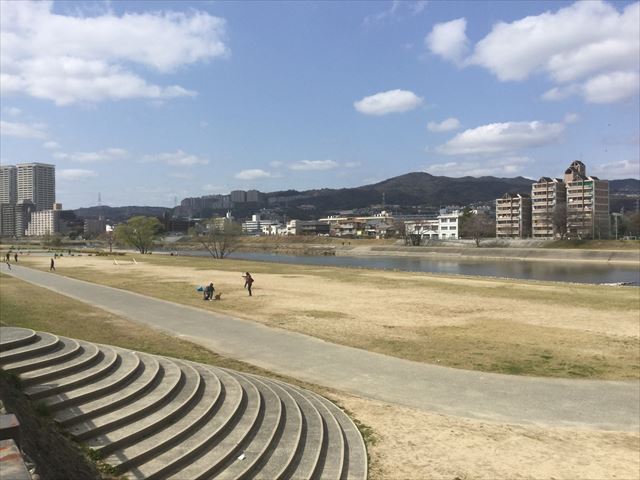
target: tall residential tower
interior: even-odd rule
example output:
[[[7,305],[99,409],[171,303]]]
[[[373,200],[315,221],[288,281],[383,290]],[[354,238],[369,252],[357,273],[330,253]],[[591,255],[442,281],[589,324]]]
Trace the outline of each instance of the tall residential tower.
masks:
[[[55,165],[40,163],[31,163],[27,164],[17,164],[17,203],[22,203],[28,199],[34,204],[37,211],[52,209],[55,201]]]

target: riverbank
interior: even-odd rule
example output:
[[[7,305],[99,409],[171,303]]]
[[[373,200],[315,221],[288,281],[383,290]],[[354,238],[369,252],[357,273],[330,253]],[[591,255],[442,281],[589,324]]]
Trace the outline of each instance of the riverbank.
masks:
[[[56,273],[136,292],[199,308],[208,309],[345,345],[416,361],[474,370],[525,375],[614,379],[636,379],[640,377],[638,341],[640,334],[637,316],[640,294],[639,289],[425,274],[419,273],[298,265],[162,255],[135,255],[113,259],[101,257],[62,257],[56,264]],[[204,302],[195,287],[213,282],[217,292],[222,293],[222,302]],[[241,272],[251,271],[256,281],[252,298],[243,290]],[[23,259],[26,265],[45,270],[49,268],[48,258],[31,256]]]

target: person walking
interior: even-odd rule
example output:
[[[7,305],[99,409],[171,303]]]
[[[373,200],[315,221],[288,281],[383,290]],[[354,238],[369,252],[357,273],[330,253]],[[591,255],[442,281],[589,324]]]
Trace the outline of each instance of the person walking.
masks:
[[[11,270],[12,269],[9,260],[6,260],[6,264],[8,268],[8,270]]]
[[[17,264],[18,260],[18,253],[15,253],[14,256],[14,260]]]
[[[249,296],[252,296],[252,285],[254,281],[254,280],[249,272],[247,272],[242,276],[245,280],[245,285],[244,287],[248,289]]]
[[[54,258],[51,258],[50,265],[50,271],[55,271],[55,263]]]

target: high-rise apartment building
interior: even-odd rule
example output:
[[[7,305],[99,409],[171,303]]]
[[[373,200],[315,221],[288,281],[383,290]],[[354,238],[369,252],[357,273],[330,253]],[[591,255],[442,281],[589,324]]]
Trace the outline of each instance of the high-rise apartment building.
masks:
[[[55,165],[39,163],[31,163],[27,164],[17,164],[17,202],[20,203],[29,200],[34,204],[37,211],[47,210],[52,209],[55,199]]]
[[[531,199],[527,194],[507,193],[501,198],[496,200],[496,237],[501,238],[527,238],[531,236],[531,228],[532,204]]]
[[[17,204],[17,168],[12,165],[2,165],[0,168],[0,204]]]
[[[531,196],[532,208],[532,238],[552,238],[558,234],[558,226],[565,222],[566,200],[566,191],[564,182],[560,179],[547,177],[541,177],[537,182],[532,185],[532,192]]]
[[[567,236],[574,238],[609,238],[610,234],[609,193],[609,182],[595,177],[586,175],[586,169],[583,163],[575,160],[565,172],[564,179],[566,186],[566,216]]]

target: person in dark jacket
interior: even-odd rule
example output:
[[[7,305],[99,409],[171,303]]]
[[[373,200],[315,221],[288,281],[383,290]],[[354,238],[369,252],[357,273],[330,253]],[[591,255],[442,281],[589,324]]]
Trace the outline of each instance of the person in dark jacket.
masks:
[[[244,287],[248,289],[249,296],[252,296],[252,285],[254,281],[254,280],[249,272],[247,272],[242,276],[245,280],[245,285]]]
[[[204,300],[212,300],[215,289],[213,283],[210,283],[209,285],[205,287],[204,292]]]

